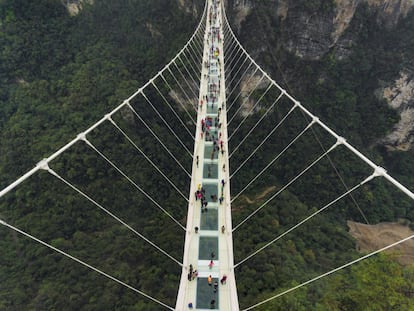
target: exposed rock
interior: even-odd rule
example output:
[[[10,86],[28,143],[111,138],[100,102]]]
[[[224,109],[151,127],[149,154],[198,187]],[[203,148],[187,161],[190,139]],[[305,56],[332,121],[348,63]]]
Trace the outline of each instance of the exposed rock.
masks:
[[[322,14],[312,14],[306,13],[298,7],[290,7],[287,14],[285,27],[286,31],[284,34],[285,48],[299,57],[309,59],[318,59],[328,52],[333,43],[331,34],[334,32],[334,26],[332,22],[334,17],[333,12]]]
[[[392,27],[402,18],[406,17],[407,15],[414,6],[414,0],[365,0],[371,7],[378,11],[378,16],[377,21],[382,24],[388,27]]]
[[[241,29],[241,25],[246,18],[251,12],[252,7],[253,8],[254,4],[254,0],[224,0],[224,3],[228,10],[226,14],[231,13],[232,17],[232,24],[234,28],[235,31],[239,31]]]
[[[191,14],[196,17],[199,13],[197,7],[197,6],[194,0],[178,0],[178,4],[181,9],[186,12],[186,13]]]
[[[123,107],[120,112],[123,119],[130,124],[135,124],[136,120],[135,121],[135,116],[132,110],[127,107]]]
[[[171,90],[168,95],[173,101],[177,103],[176,108],[178,108],[180,110],[184,110],[184,108],[189,110],[193,108],[194,103],[198,103],[198,98],[193,97],[189,99],[191,100],[189,101],[188,99],[184,98],[184,95],[183,95],[178,92],[174,90]],[[190,123],[192,122],[190,121],[189,121]]]
[[[378,23],[387,27],[391,27],[397,24],[400,19],[406,17],[414,6],[414,0],[335,0],[335,5],[330,8],[326,6],[323,12],[319,9],[304,10],[303,5],[294,0],[275,0],[268,3],[270,15],[272,11],[279,18],[285,31],[283,39],[286,48],[299,57],[312,60],[317,60],[333,49],[337,59],[343,59],[349,55],[353,44],[355,34],[345,32],[350,26],[357,9],[360,4],[367,3],[376,15]],[[238,31],[243,22],[260,0],[228,0],[228,5],[233,16],[232,20]]]
[[[413,148],[414,136],[414,74],[405,72],[401,72],[399,78],[395,82],[393,86],[385,88],[383,91],[383,95],[390,107],[397,110],[400,115],[400,120],[393,129],[392,133],[387,136],[382,142],[390,148],[402,150],[407,150]]]
[[[358,4],[361,1],[357,0],[336,0],[335,16],[333,20],[334,30],[332,33],[332,37],[333,43],[336,43],[340,37],[348,27],[353,17]]]
[[[291,0],[279,0],[278,15],[287,23],[286,28],[288,32],[286,39],[288,39],[287,49],[299,57],[309,59],[315,60],[319,59],[329,51],[334,48],[336,59],[342,59],[348,56],[354,41],[353,34],[346,32],[352,21],[359,4],[366,2],[377,16],[377,22],[386,27],[391,27],[397,24],[400,19],[406,17],[407,15],[414,6],[414,0],[336,0],[334,10],[332,11],[319,12],[305,11],[301,6],[295,5],[295,2]]]
[[[146,23],[146,27],[149,31],[152,37],[161,37],[162,35],[156,27],[152,24],[148,22]]]
[[[277,16],[281,18],[282,20],[286,19],[289,8],[288,0],[280,0],[277,7]]]
[[[249,75],[240,82],[240,102],[242,106],[240,112],[242,116],[246,116],[251,111],[253,107],[257,102],[249,97],[250,93],[254,90],[263,89],[267,87],[269,83],[267,79],[262,79],[262,75],[257,74],[253,76]]]
[[[83,3],[93,4],[94,2],[94,0],[66,0],[64,3],[70,15],[73,16],[77,15],[81,11],[83,7]]]

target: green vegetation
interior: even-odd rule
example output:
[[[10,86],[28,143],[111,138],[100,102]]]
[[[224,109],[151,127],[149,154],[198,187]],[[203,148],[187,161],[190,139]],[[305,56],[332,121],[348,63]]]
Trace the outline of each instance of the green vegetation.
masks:
[[[353,38],[353,45],[349,47],[349,55],[342,60],[337,59],[334,47],[318,60],[301,59],[289,51],[290,24],[295,22],[288,17],[297,18],[303,8],[314,18],[319,20],[323,14],[332,19],[332,7],[321,7],[321,1],[308,1],[305,9],[293,2],[285,21],[276,15],[276,10],[269,10],[270,1],[255,1],[251,12],[243,22],[240,33],[241,42],[270,75],[328,125],[377,163],[387,168],[392,175],[407,185],[414,185],[412,152],[391,152],[378,145],[378,140],[384,137],[398,120],[397,114],[375,95],[385,81],[393,81],[414,56],[413,46],[408,46],[414,35],[413,12],[394,28],[388,29],[378,24],[374,14],[366,5],[360,5],[345,36]],[[376,179],[335,204],[303,226],[285,236],[238,268],[237,280],[241,306],[247,307],[361,256],[355,249],[355,242],[347,232],[346,219],[374,223],[405,218],[413,225],[414,203],[381,179]],[[349,189],[371,174],[372,170],[342,147],[333,152],[278,196],[247,222],[234,232],[235,246],[235,261],[238,262],[345,192],[344,186],[337,173],[338,172]],[[339,274],[322,280],[280,298],[257,310],[391,310],[407,310],[411,308],[411,291],[414,281],[411,268],[403,268],[385,256],[369,260]],[[280,158],[241,196],[233,204],[233,224],[238,224],[266,201],[334,143],[322,129],[316,127],[301,138]],[[232,180],[232,193],[236,194],[304,128],[309,120],[300,113],[293,113],[261,149]],[[231,171],[235,170],[282,118],[292,105],[283,100],[263,122],[263,131],[255,133],[243,144],[243,151],[232,156]],[[260,117],[256,115],[246,121],[247,126],[236,134],[230,149],[234,148]],[[262,112],[279,95],[275,90],[262,99]],[[364,269],[384,272],[374,280],[366,275]],[[258,99],[262,92],[257,90],[253,96]],[[230,127],[230,132],[237,127],[237,120]],[[369,289],[370,282],[379,286]]]
[[[193,32],[200,18],[183,12],[174,0],[97,1],[92,5],[86,5],[78,15],[71,18],[60,0],[0,0],[0,188],[2,189],[44,157],[49,155],[111,110],[150,78],[176,54]],[[0,213],[2,219],[169,304],[174,306],[181,270],[179,266],[120,225],[89,201],[76,193],[50,174],[41,171],[1,200]],[[0,310],[159,310],[159,305],[6,228],[0,229]],[[92,195],[94,199],[180,261],[182,257],[184,232],[141,193],[126,183],[113,168],[83,143],[78,143],[69,151],[51,163],[51,168],[82,191]],[[97,148],[110,157],[152,196],[181,222],[185,225],[186,201],[170,190],[161,188],[166,183],[131,146],[124,137],[105,124],[87,136]],[[138,122],[130,124],[119,113],[113,118],[131,137],[160,163],[160,168],[167,172],[171,163]],[[187,196],[188,180],[185,175],[169,176]],[[178,153],[188,169],[191,165],[190,157]],[[204,1],[197,1],[198,13],[202,12]],[[171,141],[166,133],[159,133],[164,140]]]
[[[195,28],[198,18],[183,12],[174,0],[95,1],[94,5],[86,5],[79,15],[70,17],[60,0],[0,0],[0,189],[5,186],[108,112],[156,73],[182,46]],[[407,43],[414,32],[413,18],[408,17],[393,30],[379,29],[367,7],[360,7],[350,32],[358,31],[357,41],[349,58],[342,61],[336,60],[332,51],[319,61],[304,61],[287,52],[280,41],[285,30],[267,6],[275,2],[269,0],[260,2],[244,23],[242,36],[248,49],[267,42],[270,47],[255,58],[263,63],[278,81],[287,81],[293,94],[338,132],[385,166],[403,182],[413,184],[414,166],[411,153],[385,151],[375,145],[397,120],[397,116],[373,95],[381,80],[393,79],[404,64],[413,57],[413,45]],[[110,218],[101,210],[48,173],[41,172],[28,180],[0,203],[0,218],[172,305],[175,301],[181,271],[178,266]],[[345,223],[347,219],[364,221],[364,215],[372,223],[402,218],[414,221],[414,208],[412,202],[403,198],[384,181],[377,180],[353,193],[357,206],[351,198],[345,199],[238,267],[236,272],[241,306],[246,307],[361,256],[355,249],[355,242],[348,234]],[[0,231],[0,310],[160,310],[159,306],[131,291],[1,226]],[[257,310],[406,310],[412,309],[413,269],[399,265],[383,254],[264,305]],[[331,165],[331,160],[348,186],[356,184],[373,172],[345,150],[340,147],[313,168],[238,230],[234,234],[236,263],[343,193],[345,189]],[[95,199],[180,261],[182,257],[184,232],[141,193],[124,181],[117,171],[83,143],[77,143],[73,148],[50,164],[52,169]],[[175,192],[163,186],[165,182],[108,121],[89,135],[88,139],[132,178],[184,225],[187,203]],[[295,146],[233,203],[234,225],[238,224],[320,154],[319,139],[326,150],[335,142],[316,126],[301,138]],[[231,182],[232,193],[236,194],[310,121],[296,111],[257,156],[253,157]],[[142,122],[131,121],[131,111],[125,109],[114,115],[114,119],[169,175],[185,195],[188,191],[188,177],[184,174],[176,174],[168,157],[147,132]],[[263,122],[263,131],[254,134],[232,159],[231,170],[236,168],[291,107],[283,100]],[[149,108],[140,111],[189,170],[192,160],[174,141]],[[233,141],[239,140],[258,119],[277,94],[273,89],[264,99],[264,107],[250,119]],[[299,1],[310,11],[319,10],[331,14],[333,1]],[[144,99],[140,98],[130,104],[136,107],[149,107]],[[163,115],[168,115],[168,107],[154,100]],[[156,99],[156,90],[149,88],[145,95]],[[185,145],[192,151],[192,140],[184,140]],[[201,0],[196,3],[200,13],[203,4]],[[171,120],[173,128],[181,127]]]

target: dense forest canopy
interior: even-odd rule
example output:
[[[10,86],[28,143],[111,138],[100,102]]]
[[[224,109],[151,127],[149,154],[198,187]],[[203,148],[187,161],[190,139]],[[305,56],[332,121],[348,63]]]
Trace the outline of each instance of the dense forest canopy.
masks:
[[[72,17],[60,0],[25,1],[0,1],[0,136],[0,189],[4,187],[87,128],[127,98],[163,67],[183,46],[198,24],[204,5],[204,1],[194,1],[194,10],[186,11],[173,0],[102,1],[84,2],[80,13]],[[31,178],[2,201],[0,213],[2,219],[59,248],[172,305],[175,301],[180,273],[179,267],[105,214],[89,201],[63,186],[61,182],[45,171]],[[158,305],[95,273],[66,258],[3,228],[1,232],[0,310],[160,310]],[[84,145],[78,144],[49,166],[86,193],[93,193],[94,198],[145,236],[153,237],[153,241],[181,261],[184,234],[169,219],[156,212],[157,207],[131,186],[125,183],[116,171]],[[116,163],[131,174],[139,185],[156,185],[163,182],[144,164],[145,160],[135,153],[124,137],[115,133],[108,124],[88,135],[88,139],[105,154],[121,161]],[[170,212],[185,224],[185,202],[175,194],[152,186],[148,191],[151,196],[156,196],[159,203],[174,208]],[[143,135],[143,125],[137,124],[128,127],[130,137],[135,137],[161,164],[161,169],[167,170],[170,163],[166,162],[157,146]],[[188,192],[188,180],[177,174],[175,181],[183,191]],[[125,120],[118,115],[113,120],[125,125]],[[187,169],[192,164],[187,157]]]
[[[229,1],[228,11],[241,42],[251,54],[272,77],[339,134],[412,189],[414,172],[413,152],[385,148],[380,142],[399,120],[399,116],[378,94],[381,87],[398,79],[401,70],[411,70],[414,48],[406,43],[414,39],[413,10],[391,27],[386,23],[379,23],[379,13],[365,2],[359,3],[348,27],[343,35],[346,47],[332,44],[324,51],[322,40],[331,41],[332,24],[339,1],[270,1]],[[239,294],[242,305],[248,305],[261,300],[256,297],[263,293],[263,299],[270,296],[266,292],[273,287],[279,288],[276,293],[286,289],[358,256],[355,250],[355,242],[347,232],[346,219],[374,223],[404,219],[414,228],[414,203],[398,191],[391,190],[387,183],[376,182],[369,185],[300,228],[274,244],[265,254],[254,257],[249,265],[242,266],[238,275]],[[354,185],[363,176],[370,173],[363,164],[342,150],[331,154],[330,160],[318,166],[312,176],[289,187],[289,192],[261,212],[261,216],[253,218],[252,225],[260,230],[247,229],[234,233],[236,261],[294,225],[326,203],[336,193],[342,193],[343,186],[337,179],[340,175],[348,186]],[[263,306],[263,310],[387,310],[391,308],[398,310],[410,309],[411,290],[413,285],[412,268],[400,270],[403,287],[392,287],[400,298],[383,297],[359,283],[358,279],[363,277],[362,269],[357,266],[352,270],[276,300],[272,305]],[[324,132],[318,129],[299,142],[293,150],[273,168],[272,172],[261,177],[244,197],[233,203],[235,224],[253,210],[249,205],[259,206],[269,198],[268,190],[273,186],[277,190],[300,171],[302,163],[309,163],[313,153],[322,148],[329,149],[330,143]],[[289,123],[289,128],[278,131],[278,138],[245,169],[232,184],[232,192],[241,189],[275,154],[285,146],[306,121],[299,115]],[[282,103],[275,114],[266,121],[269,128],[277,124],[289,107]],[[385,256],[360,265],[371,265],[373,269],[380,268],[380,262],[393,266]],[[265,134],[257,133],[245,147],[247,154]],[[234,169],[243,159],[243,153],[232,159]],[[372,298],[365,300],[357,297],[358,290]],[[354,283],[356,291],[348,290],[347,282]],[[258,280],[256,276],[259,270],[265,277]],[[392,283],[383,279],[384,288]],[[258,118],[249,118],[252,126]],[[301,49],[302,57],[294,52]],[[317,58],[311,48],[319,52]],[[249,247],[255,243],[259,243],[258,247]],[[378,282],[370,279],[367,284]],[[245,130],[239,136],[247,135]]]
[[[0,0],[0,185],[1,189],[104,115],[148,80],[178,52],[195,29],[204,5],[203,1],[141,0],[123,1],[96,0],[91,4],[85,2],[79,14],[71,17],[61,0]],[[241,25],[239,36],[242,42],[271,75],[331,126],[409,186],[414,185],[414,163],[411,152],[389,151],[377,143],[398,120],[398,115],[374,95],[380,80],[392,80],[413,55],[413,46],[406,43],[414,34],[413,13],[392,29],[381,28],[366,5],[359,6],[350,32],[358,30],[358,40],[348,58],[338,61],[331,52],[318,60],[304,60],[284,48],[282,39],[288,30],[269,8],[275,1],[253,1],[253,11]],[[96,266],[173,305],[176,298],[180,269],[70,189],[65,188],[51,175],[42,171],[0,202],[0,217]],[[239,267],[236,272],[240,307],[246,307],[360,256],[347,230],[346,219],[364,222],[364,216],[372,223],[403,218],[414,223],[414,204],[380,180],[357,191],[354,198],[363,212],[348,198]],[[159,306],[55,253],[4,228],[0,228],[0,310],[159,310]],[[400,266],[388,255],[381,255],[262,306],[258,310],[409,310],[413,307],[414,268]],[[166,217],[155,212],[156,207],[121,179],[116,171],[84,145],[79,144],[51,164],[53,169],[89,193],[94,193],[101,201],[181,261],[184,234]],[[234,235],[236,262],[339,195],[343,190],[329,161],[325,161],[309,173],[310,178],[296,183]],[[234,225],[271,196],[270,190],[278,189],[295,175],[305,160],[311,160],[321,148],[316,138],[320,138],[325,148],[333,141],[317,127],[233,204]],[[185,225],[186,203],[176,193],[157,187],[163,183],[129,148],[127,141],[108,124],[90,133],[90,141],[112,157],[155,196]],[[245,168],[231,184],[232,193],[237,193],[307,121],[301,114],[293,114],[288,123]],[[147,137],[142,123],[130,122],[130,115],[123,111],[113,119],[128,128],[128,133],[168,171],[174,172],[162,150]],[[341,148],[331,158],[347,184],[353,184],[371,171]],[[237,166],[289,108],[284,102],[263,123],[263,131],[254,134],[232,161],[232,170]],[[334,1],[300,1],[305,12],[329,12],[335,8]],[[171,139],[163,131],[155,115],[148,111],[143,112],[165,140]],[[182,191],[188,191],[188,180],[177,173],[172,177]],[[252,126],[272,101],[265,99],[261,110],[247,121],[247,126]],[[191,169],[191,158],[176,146],[172,146]],[[234,137],[237,142],[248,131],[248,127]],[[236,18],[229,6],[230,20]],[[186,141],[187,147],[192,150],[191,141]],[[147,96],[155,96],[152,88]]]

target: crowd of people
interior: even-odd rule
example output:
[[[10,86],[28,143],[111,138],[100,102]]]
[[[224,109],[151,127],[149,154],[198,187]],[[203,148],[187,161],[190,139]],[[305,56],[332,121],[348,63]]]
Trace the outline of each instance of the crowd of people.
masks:
[[[207,178],[212,179],[217,178],[217,192],[210,193],[206,194],[206,189],[199,183],[194,194],[195,196],[195,202],[200,202],[201,214],[208,211],[207,207],[209,202],[215,203],[218,201],[220,206],[224,201],[224,188],[226,184],[225,179],[218,177],[220,173],[215,171],[214,165],[219,165],[212,161],[217,159],[221,153],[223,157],[225,153],[225,144],[222,133],[224,129],[221,122],[223,118],[222,113],[224,109],[224,103],[220,101],[220,94],[222,85],[220,71],[221,73],[220,50],[219,45],[222,39],[220,30],[221,26],[220,19],[219,0],[213,0],[208,12],[209,28],[207,34],[208,54],[208,60],[203,63],[204,68],[208,70],[208,74],[204,74],[204,78],[207,83],[207,90],[199,101],[199,111],[202,112],[206,109],[207,113],[201,120],[198,126],[200,126],[200,138],[207,142],[212,143],[211,152],[209,154],[211,162],[202,161],[201,163]],[[218,300],[219,282],[221,286],[225,286],[227,279],[227,275],[223,274],[221,278],[213,277],[216,269],[214,267],[218,262],[214,251],[211,251],[210,258],[207,267],[199,266],[201,272],[205,273],[204,269],[208,267],[211,273],[207,278],[207,283],[210,289],[210,309],[216,309],[216,304]],[[191,264],[188,269],[188,281],[193,281],[199,277],[199,272]],[[226,232],[224,224],[219,229],[223,235]],[[196,167],[199,168],[199,157],[197,154],[196,159]],[[199,227],[195,226],[194,232],[199,234]],[[189,309],[193,309],[193,302],[188,304]],[[223,171],[225,174],[225,164],[223,164]]]

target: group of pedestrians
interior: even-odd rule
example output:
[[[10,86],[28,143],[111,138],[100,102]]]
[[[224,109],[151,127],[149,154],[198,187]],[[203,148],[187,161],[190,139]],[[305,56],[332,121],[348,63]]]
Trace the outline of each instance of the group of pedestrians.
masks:
[[[203,75],[207,82],[207,89],[200,101],[199,106],[201,112],[205,106],[207,110],[207,115],[203,116],[199,124],[201,128],[201,139],[207,142],[212,142],[213,147],[210,156],[211,161],[217,158],[217,154],[224,154],[225,143],[222,137],[222,110],[224,107],[224,101],[220,103],[219,98],[222,85],[220,77],[221,64],[219,56],[221,51],[219,45],[222,39],[221,34],[221,30],[219,18],[220,14],[218,7],[220,2],[217,0],[213,0],[209,10],[209,17],[210,29],[207,35],[208,52],[209,54],[208,60],[203,63],[203,67],[208,70],[208,74]],[[213,169],[213,162],[209,163],[201,162],[201,167],[204,177],[210,178],[209,184],[212,178],[217,178],[217,190],[212,193],[206,193],[206,189],[200,184],[199,184],[195,193],[195,199],[200,201],[201,211],[203,213],[207,212],[208,201],[214,203],[218,201],[221,206],[224,200],[224,194],[225,180],[220,178],[220,171],[216,173]],[[210,309],[218,309],[218,293],[219,287],[226,284],[227,277],[224,273],[221,278],[217,277],[213,278],[215,271],[214,267],[218,263],[215,252],[213,250],[210,255],[210,260],[206,262],[207,267],[197,267],[202,271],[208,267],[212,275],[207,276],[207,282],[210,289],[209,293],[212,296],[203,297],[203,300],[210,301]],[[198,273],[191,264],[188,273],[188,280],[191,281],[199,277]],[[217,227],[218,232],[225,233],[225,226]],[[199,167],[199,159],[197,155],[196,162],[197,169]],[[200,231],[197,225],[194,229],[196,234]],[[193,305],[189,303],[189,308],[192,309]],[[223,172],[225,172],[225,164],[223,164]],[[198,237],[200,244],[202,240]],[[202,308],[208,308],[206,305]]]
[[[195,193],[195,201],[200,200],[201,205],[200,205],[202,213],[209,211],[207,209],[207,207],[208,204],[205,193],[205,188],[200,185],[198,185],[198,188]]]
[[[198,276],[198,271],[193,269],[193,265],[191,264],[190,264],[188,276],[188,281],[191,281],[197,278]]]

